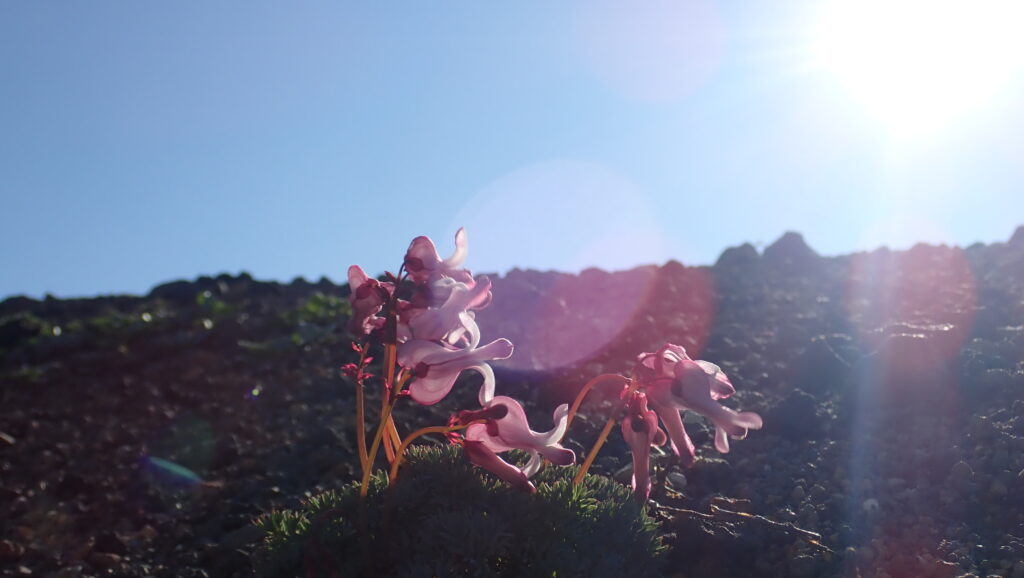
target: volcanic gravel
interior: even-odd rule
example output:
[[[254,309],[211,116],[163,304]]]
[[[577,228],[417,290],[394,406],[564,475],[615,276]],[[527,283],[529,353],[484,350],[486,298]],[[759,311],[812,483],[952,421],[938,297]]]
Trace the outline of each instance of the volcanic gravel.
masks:
[[[1024,302],[1024,232],[1021,227],[1008,242],[962,248],[924,245],[828,258],[818,256],[797,234],[787,234],[760,253],[750,245],[728,249],[713,267],[686,267],[676,262],[613,273],[590,269],[577,275],[517,270],[493,279],[494,304],[477,315],[486,341],[505,336],[517,345],[516,355],[497,365],[498,392],[525,400],[536,429],[548,429],[553,405],[569,401],[588,379],[602,372],[628,372],[636,355],[671,341],[722,367],[739,390],[725,405],[761,413],[766,425],[722,455],[712,449],[710,428],[698,417],[685,420],[699,451],[696,463],[684,469],[669,456],[658,456],[651,510],[662,522],[668,576],[1024,576]],[[271,509],[296,507],[305,496],[351,482],[358,473],[352,388],[337,368],[355,359],[342,312],[348,288],[327,281],[259,282],[244,274],[161,284],[148,295],[66,300],[11,298],[0,304],[0,576],[251,576],[251,553],[262,539],[251,519]],[[473,404],[475,378],[468,378],[449,399],[431,408],[402,403],[396,411],[401,431],[445,423],[449,414]],[[564,442],[580,454],[590,448],[614,393],[597,391]],[[615,432],[593,470],[629,482],[629,450]]]

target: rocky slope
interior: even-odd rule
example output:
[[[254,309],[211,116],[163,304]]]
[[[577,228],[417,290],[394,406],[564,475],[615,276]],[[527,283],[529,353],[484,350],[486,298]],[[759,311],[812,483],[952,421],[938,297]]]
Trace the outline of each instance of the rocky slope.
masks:
[[[723,367],[739,391],[727,404],[762,413],[766,427],[719,456],[701,420],[688,425],[701,459],[685,470],[666,457],[658,458],[660,483],[653,496],[669,550],[667,576],[892,576],[1024,575],[1024,391],[1024,227],[1007,242],[961,249],[920,245],[903,252],[883,250],[834,258],[819,257],[797,234],[787,234],[760,253],[748,245],[727,250],[713,267],[687,267],[675,262],[614,273],[591,269],[576,275],[517,270],[494,280],[494,304],[478,316],[486,340],[505,336],[517,345],[516,355],[498,368],[499,391],[529,401],[542,429],[552,404],[569,400],[587,379],[602,372],[628,372],[635,355],[671,341]],[[344,329],[347,288],[330,282],[278,284],[255,281],[245,274],[164,284],[145,296],[66,300],[11,298],[0,307],[0,576],[250,576],[250,552],[259,538],[249,521],[264,510],[295,506],[305,495],[349,482],[355,474],[352,390],[336,369],[353,358]],[[590,446],[603,419],[599,394],[570,432],[567,444],[581,452]],[[441,423],[461,402],[456,397],[430,409],[409,404],[399,409],[404,428]],[[598,462],[598,470],[629,480],[627,447],[614,435]]]

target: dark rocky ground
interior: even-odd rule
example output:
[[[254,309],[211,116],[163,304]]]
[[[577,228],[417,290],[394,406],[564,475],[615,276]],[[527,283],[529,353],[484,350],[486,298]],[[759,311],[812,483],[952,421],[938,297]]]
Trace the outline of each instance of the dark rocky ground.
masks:
[[[836,258],[819,258],[798,235],[788,234],[759,254],[751,245],[727,250],[714,267],[688,268],[674,262],[617,273],[589,270],[577,275],[514,271],[494,282],[495,305],[478,316],[486,340],[504,336],[518,345],[515,357],[498,369],[499,391],[530,401],[537,428],[546,430],[552,404],[568,400],[587,378],[605,371],[626,372],[636,354],[670,341],[722,366],[740,391],[727,404],[762,413],[766,426],[721,456],[711,448],[709,430],[699,419],[687,426],[699,447],[697,464],[685,470],[660,457],[655,502],[668,548],[667,576],[1024,576],[1024,227],[1008,242],[963,249],[920,245],[904,252],[879,251]],[[0,576],[249,576],[251,552],[259,538],[249,521],[270,508],[295,507],[304,496],[351,481],[356,473],[352,388],[336,369],[353,358],[344,329],[347,288],[328,282],[263,283],[244,275],[165,284],[145,296],[64,300],[9,298],[0,309]],[[401,429],[444,423],[447,414],[473,398],[470,386],[433,408],[400,406]],[[571,430],[567,444],[579,451],[589,447],[603,421],[599,394]],[[628,480],[626,445],[614,433],[595,469]]]

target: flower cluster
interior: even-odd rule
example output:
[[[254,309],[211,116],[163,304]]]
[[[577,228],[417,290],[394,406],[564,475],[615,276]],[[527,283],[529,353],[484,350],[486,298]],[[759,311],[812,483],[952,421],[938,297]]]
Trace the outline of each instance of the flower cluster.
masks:
[[[370,360],[368,343],[355,346],[361,362],[344,366],[343,373],[357,383],[357,415],[361,464],[363,468],[363,496],[380,443],[391,464],[392,480],[397,474],[405,447],[420,434],[441,432],[460,445],[466,458],[515,487],[535,492],[529,479],[545,461],[558,465],[573,465],[576,454],[559,444],[582,400],[595,384],[612,381],[621,388],[621,402],[576,478],[577,483],[582,479],[616,420],[621,419],[621,431],[634,456],[633,490],[644,501],[650,496],[650,447],[668,442],[685,466],[694,462],[695,447],[685,430],[681,412],[688,409],[709,418],[716,428],[714,447],[723,454],[729,451],[729,438],[743,439],[749,430],[763,426],[757,413],[735,411],[717,403],[736,392],[728,378],[715,363],[691,359],[682,347],[668,343],[657,351],[639,354],[631,379],[615,374],[603,374],[583,387],[571,411],[566,403],[554,409],[554,427],[546,432],[532,431],[521,403],[509,397],[495,395],[495,375],[488,362],[511,357],[514,345],[504,338],[482,345],[475,313],[492,302],[491,281],[485,276],[475,277],[462,266],[469,250],[466,234],[461,228],[455,236],[455,253],[442,260],[430,238],[419,236],[411,242],[398,277],[387,273],[384,282],[369,277],[358,265],[348,270],[353,314],[348,329],[362,339],[376,337],[385,347],[381,421],[368,451],[363,433],[363,382],[371,376],[365,370]],[[459,411],[446,425],[426,428],[401,439],[390,414],[398,399],[408,397],[423,405],[435,405],[449,394],[462,372],[478,372],[483,378],[478,395],[479,409]],[[531,458],[522,469],[505,461],[498,454],[515,449],[526,451]]]
[[[463,371],[475,371],[484,378],[477,397],[483,409],[463,412],[449,426],[450,430],[465,429],[464,437],[453,436],[463,447],[467,458],[517,487],[533,490],[528,478],[539,469],[543,458],[560,465],[570,465],[576,460],[573,452],[558,445],[567,427],[568,404],[559,407],[554,414],[555,427],[549,432],[539,433],[530,429],[524,410],[516,400],[495,394],[495,376],[488,362],[511,357],[513,344],[503,337],[480,346],[480,331],[475,319],[475,312],[487,306],[492,298],[490,281],[486,276],[475,277],[461,266],[469,252],[466,232],[460,228],[455,237],[456,250],[451,257],[442,260],[430,238],[422,236],[414,239],[407,250],[402,267],[403,276],[382,282],[371,278],[358,266],[350,267],[348,273],[353,313],[348,329],[357,335],[377,334],[384,344],[393,348],[400,371],[384,385],[393,403],[399,394],[406,394],[421,405],[434,405],[446,397]],[[497,454],[514,449],[526,450],[532,457],[523,470],[506,462]],[[398,295],[404,280],[411,281],[412,291],[406,300]],[[375,447],[366,458],[372,464]],[[392,438],[392,447],[389,456],[397,449]],[[354,374],[350,367],[345,373]]]
[[[657,351],[639,354],[634,373],[633,387],[624,384],[624,393],[629,395],[626,404],[626,414],[622,423],[622,434],[632,450],[634,463],[633,486],[639,498],[647,499],[650,491],[649,468],[649,446],[665,444],[666,435],[658,426],[658,417],[664,426],[673,451],[687,466],[694,461],[695,447],[684,427],[681,411],[692,410],[708,418],[716,428],[714,447],[721,453],[729,453],[729,438],[744,439],[750,429],[761,429],[762,418],[755,412],[738,412],[717,403],[735,393],[735,389],[723,371],[715,364],[701,360],[692,360],[681,345],[667,344]]]

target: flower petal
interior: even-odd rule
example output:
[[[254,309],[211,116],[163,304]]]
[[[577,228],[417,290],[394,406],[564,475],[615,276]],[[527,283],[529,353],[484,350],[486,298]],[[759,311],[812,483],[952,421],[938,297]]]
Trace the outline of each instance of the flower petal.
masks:
[[[518,489],[534,493],[536,489],[522,470],[504,461],[482,443],[467,439],[463,441],[464,452],[470,462],[489,471]]]
[[[650,447],[655,441],[659,433],[664,439],[664,434],[658,427],[658,418],[656,413],[647,409],[647,400],[644,394],[634,394],[627,407],[627,413],[621,424],[621,430],[623,437],[631,449],[633,464],[632,486],[636,497],[642,501],[649,499],[651,489],[650,472]]]
[[[668,434],[673,452],[687,463],[692,463],[695,456],[695,447],[685,430],[679,410],[668,403],[664,403],[656,399],[653,395],[649,395],[651,406],[658,415]]]
[[[730,448],[727,432],[722,427],[716,427],[714,443],[716,450],[723,454],[729,452]]]
[[[504,359],[510,356],[514,348],[507,339],[500,339],[475,349],[459,349],[431,341],[416,339],[399,345],[398,362],[408,370],[416,372],[417,377],[410,385],[408,391],[414,400],[424,405],[432,405],[444,398],[450,391],[462,370],[475,370],[485,378],[479,394],[482,399],[488,399],[493,396],[494,386],[494,374],[486,361],[497,359]]]
[[[712,379],[710,383],[711,387],[711,397],[716,400],[728,398],[735,393],[735,389],[726,375],[716,364],[702,360],[696,360],[695,363],[699,365]]]
[[[382,309],[387,289],[376,280],[371,278],[357,265],[352,265],[348,270],[348,279],[351,292],[350,299],[352,306],[352,315],[349,321],[348,330],[355,335],[365,335],[372,331],[378,324],[378,320],[375,316]]]
[[[521,449],[537,453],[557,465],[568,465],[575,462],[575,453],[563,447],[559,443],[567,428],[568,412],[568,404],[563,404],[554,410],[553,419],[556,425],[550,431],[541,433],[531,430],[524,410],[516,400],[505,396],[495,396],[486,405],[490,408],[500,405],[506,408],[507,412],[503,417],[491,420],[489,424],[475,424],[466,429],[466,439],[481,442],[494,452],[501,452],[513,449]],[[532,462],[528,468],[532,472],[540,466]]]
[[[464,228],[459,228],[455,237],[455,251],[448,259],[444,260],[442,264],[445,269],[454,269],[461,266],[468,255],[468,236]]]
[[[410,244],[405,256],[404,266],[410,277],[414,282],[421,285],[445,277],[449,277],[458,281],[468,283],[473,283],[472,275],[464,269],[458,269],[468,254],[468,240],[463,228],[456,233],[456,249],[452,256],[445,260],[441,259],[434,244],[429,238],[424,236],[416,237]]]

